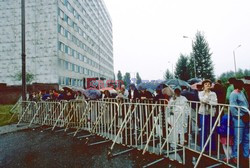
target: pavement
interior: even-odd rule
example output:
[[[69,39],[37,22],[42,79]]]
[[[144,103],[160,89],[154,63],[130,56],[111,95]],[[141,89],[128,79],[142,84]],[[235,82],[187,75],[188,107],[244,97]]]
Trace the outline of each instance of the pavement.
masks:
[[[0,135],[8,133],[12,133],[17,131],[24,130],[29,128],[28,124],[19,124],[17,127],[17,124],[11,124],[9,125],[1,126],[0,129]],[[35,126],[30,127],[33,128],[35,128]]]
[[[6,126],[0,127],[0,167],[9,168],[34,168],[32,167],[41,168],[55,168],[68,168],[66,167],[75,168],[81,167],[96,168],[102,167],[105,168],[125,168],[142,167],[158,159],[157,157],[149,154],[142,155],[140,151],[134,150],[128,153],[111,158],[111,159],[107,157],[108,149],[112,144],[112,142],[90,146],[87,144],[103,141],[104,139],[98,136],[94,136],[88,139],[88,143],[86,139],[79,139],[68,135],[64,132],[55,132],[42,127],[30,128],[26,125],[22,125],[18,127],[14,124]],[[127,148],[121,145],[116,145],[112,152],[115,153],[126,150]],[[151,167],[166,167],[167,163],[163,161]],[[86,131],[81,134],[88,134]]]

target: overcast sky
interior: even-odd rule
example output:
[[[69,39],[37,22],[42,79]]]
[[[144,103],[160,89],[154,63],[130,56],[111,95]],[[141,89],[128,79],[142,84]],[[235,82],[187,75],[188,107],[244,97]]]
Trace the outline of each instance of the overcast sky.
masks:
[[[235,48],[237,69],[250,69],[250,0],[156,0],[104,0],[112,19],[113,27],[113,38],[114,60],[115,74],[120,69],[123,75],[130,71],[132,78],[137,71],[143,79],[153,80],[158,79],[162,79],[164,71],[168,68],[172,72],[172,64],[175,65],[180,53],[187,54],[191,53],[191,39],[184,39],[183,35],[193,38],[198,30],[204,32],[205,37],[209,44],[210,50],[212,53],[212,60],[214,65],[215,75],[218,76],[222,73],[227,71],[234,70],[233,51]],[[242,46],[237,48],[238,44]]]

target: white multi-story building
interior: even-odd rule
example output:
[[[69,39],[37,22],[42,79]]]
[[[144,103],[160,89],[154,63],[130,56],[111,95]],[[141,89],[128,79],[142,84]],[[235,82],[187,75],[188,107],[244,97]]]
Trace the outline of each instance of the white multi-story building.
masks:
[[[46,83],[59,83],[61,86],[66,85],[79,87],[83,86],[83,78],[96,77],[103,77],[107,79],[114,79],[113,54],[112,27],[112,22],[104,3],[103,0],[25,0],[26,58],[26,69],[27,73],[33,74],[35,79],[31,82]],[[0,65],[0,83],[7,83],[8,85],[21,84],[21,81],[17,81],[16,76],[21,73],[21,0],[0,0]]]

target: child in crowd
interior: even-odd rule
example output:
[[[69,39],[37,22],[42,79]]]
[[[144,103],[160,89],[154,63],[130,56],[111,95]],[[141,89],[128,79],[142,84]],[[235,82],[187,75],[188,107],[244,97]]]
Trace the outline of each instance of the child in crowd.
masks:
[[[217,127],[217,132],[220,136],[220,142],[222,145],[224,152],[226,156],[226,157],[222,160],[226,162],[230,160],[232,152],[233,139],[233,135],[234,131],[232,125],[232,116],[228,116],[228,114],[224,114],[221,120],[220,125],[221,126]],[[230,117],[230,121],[229,119]]]

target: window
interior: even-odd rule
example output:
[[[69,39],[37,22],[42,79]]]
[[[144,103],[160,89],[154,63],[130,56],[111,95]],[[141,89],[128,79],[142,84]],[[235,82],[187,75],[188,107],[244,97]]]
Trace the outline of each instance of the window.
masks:
[[[69,33],[68,31],[67,36],[70,41],[72,41],[72,36],[70,32]]]
[[[68,46],[65,46],[65,53],[68,54]]]
[[[64,16],[65,23],[66,21],[68,24],[68,17],[65,13]]]
[[[72,50],[69,46],[68,49],[68,53],[66,54],[71,55],[72,53],[71,49]]]
[[[68,78],[68,82],[69,80],[68,85],[72,85],[72,79],[70,78]]]
[[[79,31],[78,28],[77,24],[75,23],[73,23],[74,30],[77,32]]]
[[[86,11],[83,9],[82,8],[82,12],[85,16],[86,15]]]
[[[77,41],[76,43],[76,38],[73,34],[72,37],[73,44],[74,42],[76,45]]]
[[[64,36],[64,31],[65,31],[63,27],[60,25],[58,25],[58,33],[59,33]]]
[[[59,47],[60,51],[64,52],[65,45],[61,42],[59,42]]]
[[[85,55],[84,57],[84,62],[87,63],[88,61],[88,59]]]
[[[69,26],[73,27],[73,22],[68,16],[67,22]]]
[[[60,0],[62,4],[65,4],[65,0]]]
[[[83,24],[83,20],[79,15],[79,21],[82,25]]]
[[[80,27],[79,28],[79,33],[82,37],[82,31]]]
[[[76,10],[74,8],[73,10],[73,14],[76,18],[78,15],[78,14]]]
[[[75,52],[72,48],[71,50],[71,54],[74,58],[75,54]]]
[[[70,3],[67,3],[67,8],[72,14],[73,12],[73,8]]]
[[[61,9],[57,9],[59,10],[59,15],[62,20],[64,20],[64,13]]]
[[[83,36],[86,40],[87,38],[87,36],[85,32],[83,32]]]
[[[67,71],[68,69],[69,63],[66,61],[64,63],[64,67]]]

